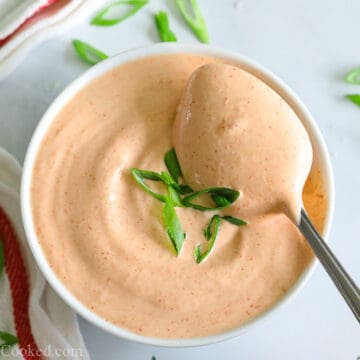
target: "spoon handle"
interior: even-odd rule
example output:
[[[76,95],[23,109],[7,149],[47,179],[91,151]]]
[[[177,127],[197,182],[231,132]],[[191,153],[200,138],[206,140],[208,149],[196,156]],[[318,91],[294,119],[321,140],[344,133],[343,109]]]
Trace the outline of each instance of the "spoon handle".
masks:
[[[316,230],[308,217],[304,209],[301,209],[301,219],[298,227],[307,240],[323,266],[330,276],[347,303],[358,321],[360,322],[360,290],[345,270],[327,245]]]

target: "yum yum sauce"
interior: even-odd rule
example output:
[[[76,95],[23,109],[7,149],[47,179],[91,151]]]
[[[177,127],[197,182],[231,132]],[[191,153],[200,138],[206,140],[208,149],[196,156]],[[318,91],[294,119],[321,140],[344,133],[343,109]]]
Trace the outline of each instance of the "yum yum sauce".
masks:
[[[31,195],[34,221],[37,235],[50,266],[68,290],[90,309],[109,322],[141,335],[165,338],[192,338],[214,334],[235,328],[249,321],[274,305],[294,285],[313,258],[310,248],[291,220],[282,213],[271,211],[283,198],[285,191],[276,177],[264,172],[265,179],[274,179],[276,187],[266,201],[256,190],[261,191],[262,183],[253,184],[246,176],[257,169],[250,169],[251,158],[243,159],[236,146],[251,146],[237,140],[251,131],[251,118],[269,114],[273,123],[279,118],[299,121],[285,102],[257,78],[243,71],[238,76],[244,80],[243,86],[220,84],[233,97],[227,102],[212,95],[206,105],[213,113],[212,128],[222,142],[209,144],[209,155],[213,161],[216,149],[221,150],[222,170],[218,172],[219,162],[211,162],[215,171],[207,171],[206,137],[195,139],[198,130],[181,126],[182,112],[186,103],[186,85],[193,72],[204,64],[223,63],[220,59],[184,54],[150,57],[127,63],[99,77],[76,94],[64,107],[51,124],[39,149],[33,173]],[[229,186],[243,193],[233,206],[222,212],[249,220],[248,226],[239,227],[223,222],[212,254],[202,264],[195,264],[194,248],[199,242],[204,245],[202,232],[213,214],[186,208],[177,208],[178,216],[187,235],[180,256],[176,257],[162,221],[162,203],[145,193],[135,182],[130,173],[131,167],[165,172],[163,156],[174,144],[186,179],[194,188],[204,186]],[[307,211],[319,232],[323,229],[327,208],[322,176],[318,168],[313,165],[301,196]],[[290,150],[289,157],[282,162],[269,161],[269,170],[290,176],[296,169],[292,157],[296,154]],[[193,95],[201,101],[203,85],[213,85],[211,72],[203,74]],[[285,132],[292,136],[302,127],[297,123]],[[200,109],[192,108],[194,118],[201,123]],[[195,159],[185,151],[191,147],[197,151]],[[270,144],[269,129],[263,133],[263,140]],[[233,159],[228,158],[226,144],[230,144]],[[235,96],[232,88],[245,91]],[[289,182],[286,191],[293,189],[294,182]],[[237,100],[246,107],[233,107]],[[253,129],[253,139],[261,133]],[[237,117],[247,122],[237,124]],[[221,120],[219,113],[229,114]],[[303,141],[307,135],[300,129]],[[309,152],[302,161],[309,161]],[[219,112],[218,103],[224,108]]]

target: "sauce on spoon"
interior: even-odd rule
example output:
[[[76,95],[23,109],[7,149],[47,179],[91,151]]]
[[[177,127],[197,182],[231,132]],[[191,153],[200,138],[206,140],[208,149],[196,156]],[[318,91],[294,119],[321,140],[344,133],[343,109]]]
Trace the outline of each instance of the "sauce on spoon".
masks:
[[[234,204],[239,215],[248,219],[260,214],[287,211],[292,219],[296,220],[299,216],[302,202],[302,192],[312,164],[312,146],[308,135],[301,122],[290,106],[273,90],[253,75],[237,67],[224,64],[207,64],[196,70],[190,78],[177,114],[173,130],[173,137],[176,151],[186,182],[195,189],[213,186],[226,186],[243,191],[241,200]]]

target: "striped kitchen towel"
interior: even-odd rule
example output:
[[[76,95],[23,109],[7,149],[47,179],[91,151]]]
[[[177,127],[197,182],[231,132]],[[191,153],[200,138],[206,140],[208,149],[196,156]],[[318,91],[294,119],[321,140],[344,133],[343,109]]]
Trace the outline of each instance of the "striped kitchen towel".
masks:
[[[103,0],[0,0],[0,79],[9,74],[25,57],[29,51],[43,41],[56,35],[68,29],[85,16],[99,7],[103,4]]]
[[[89,357],[78,326],[76,315],[58,296],[45,281],[33,258],[26,241],[21,218],[19,200],[19,191],[21,172],[20,166],[12,156],[0,148],[0,359],[10,359],[33,360],[47,359],[88,360]]]

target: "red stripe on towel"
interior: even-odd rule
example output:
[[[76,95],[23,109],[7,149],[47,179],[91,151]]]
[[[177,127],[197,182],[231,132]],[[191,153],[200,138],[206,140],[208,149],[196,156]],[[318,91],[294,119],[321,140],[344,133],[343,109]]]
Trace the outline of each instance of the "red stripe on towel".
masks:
[[[16,334],[19,340],[19,346],[25,360],[42,360],[41,353],[36,343],[32,333],[29,315],[29,306],[30,292],[29,281],[20,246],[16,233],[8,217],[0,206],[0,235],[4,245],[5,263],[6,272],[9,280],[12,299]]]

